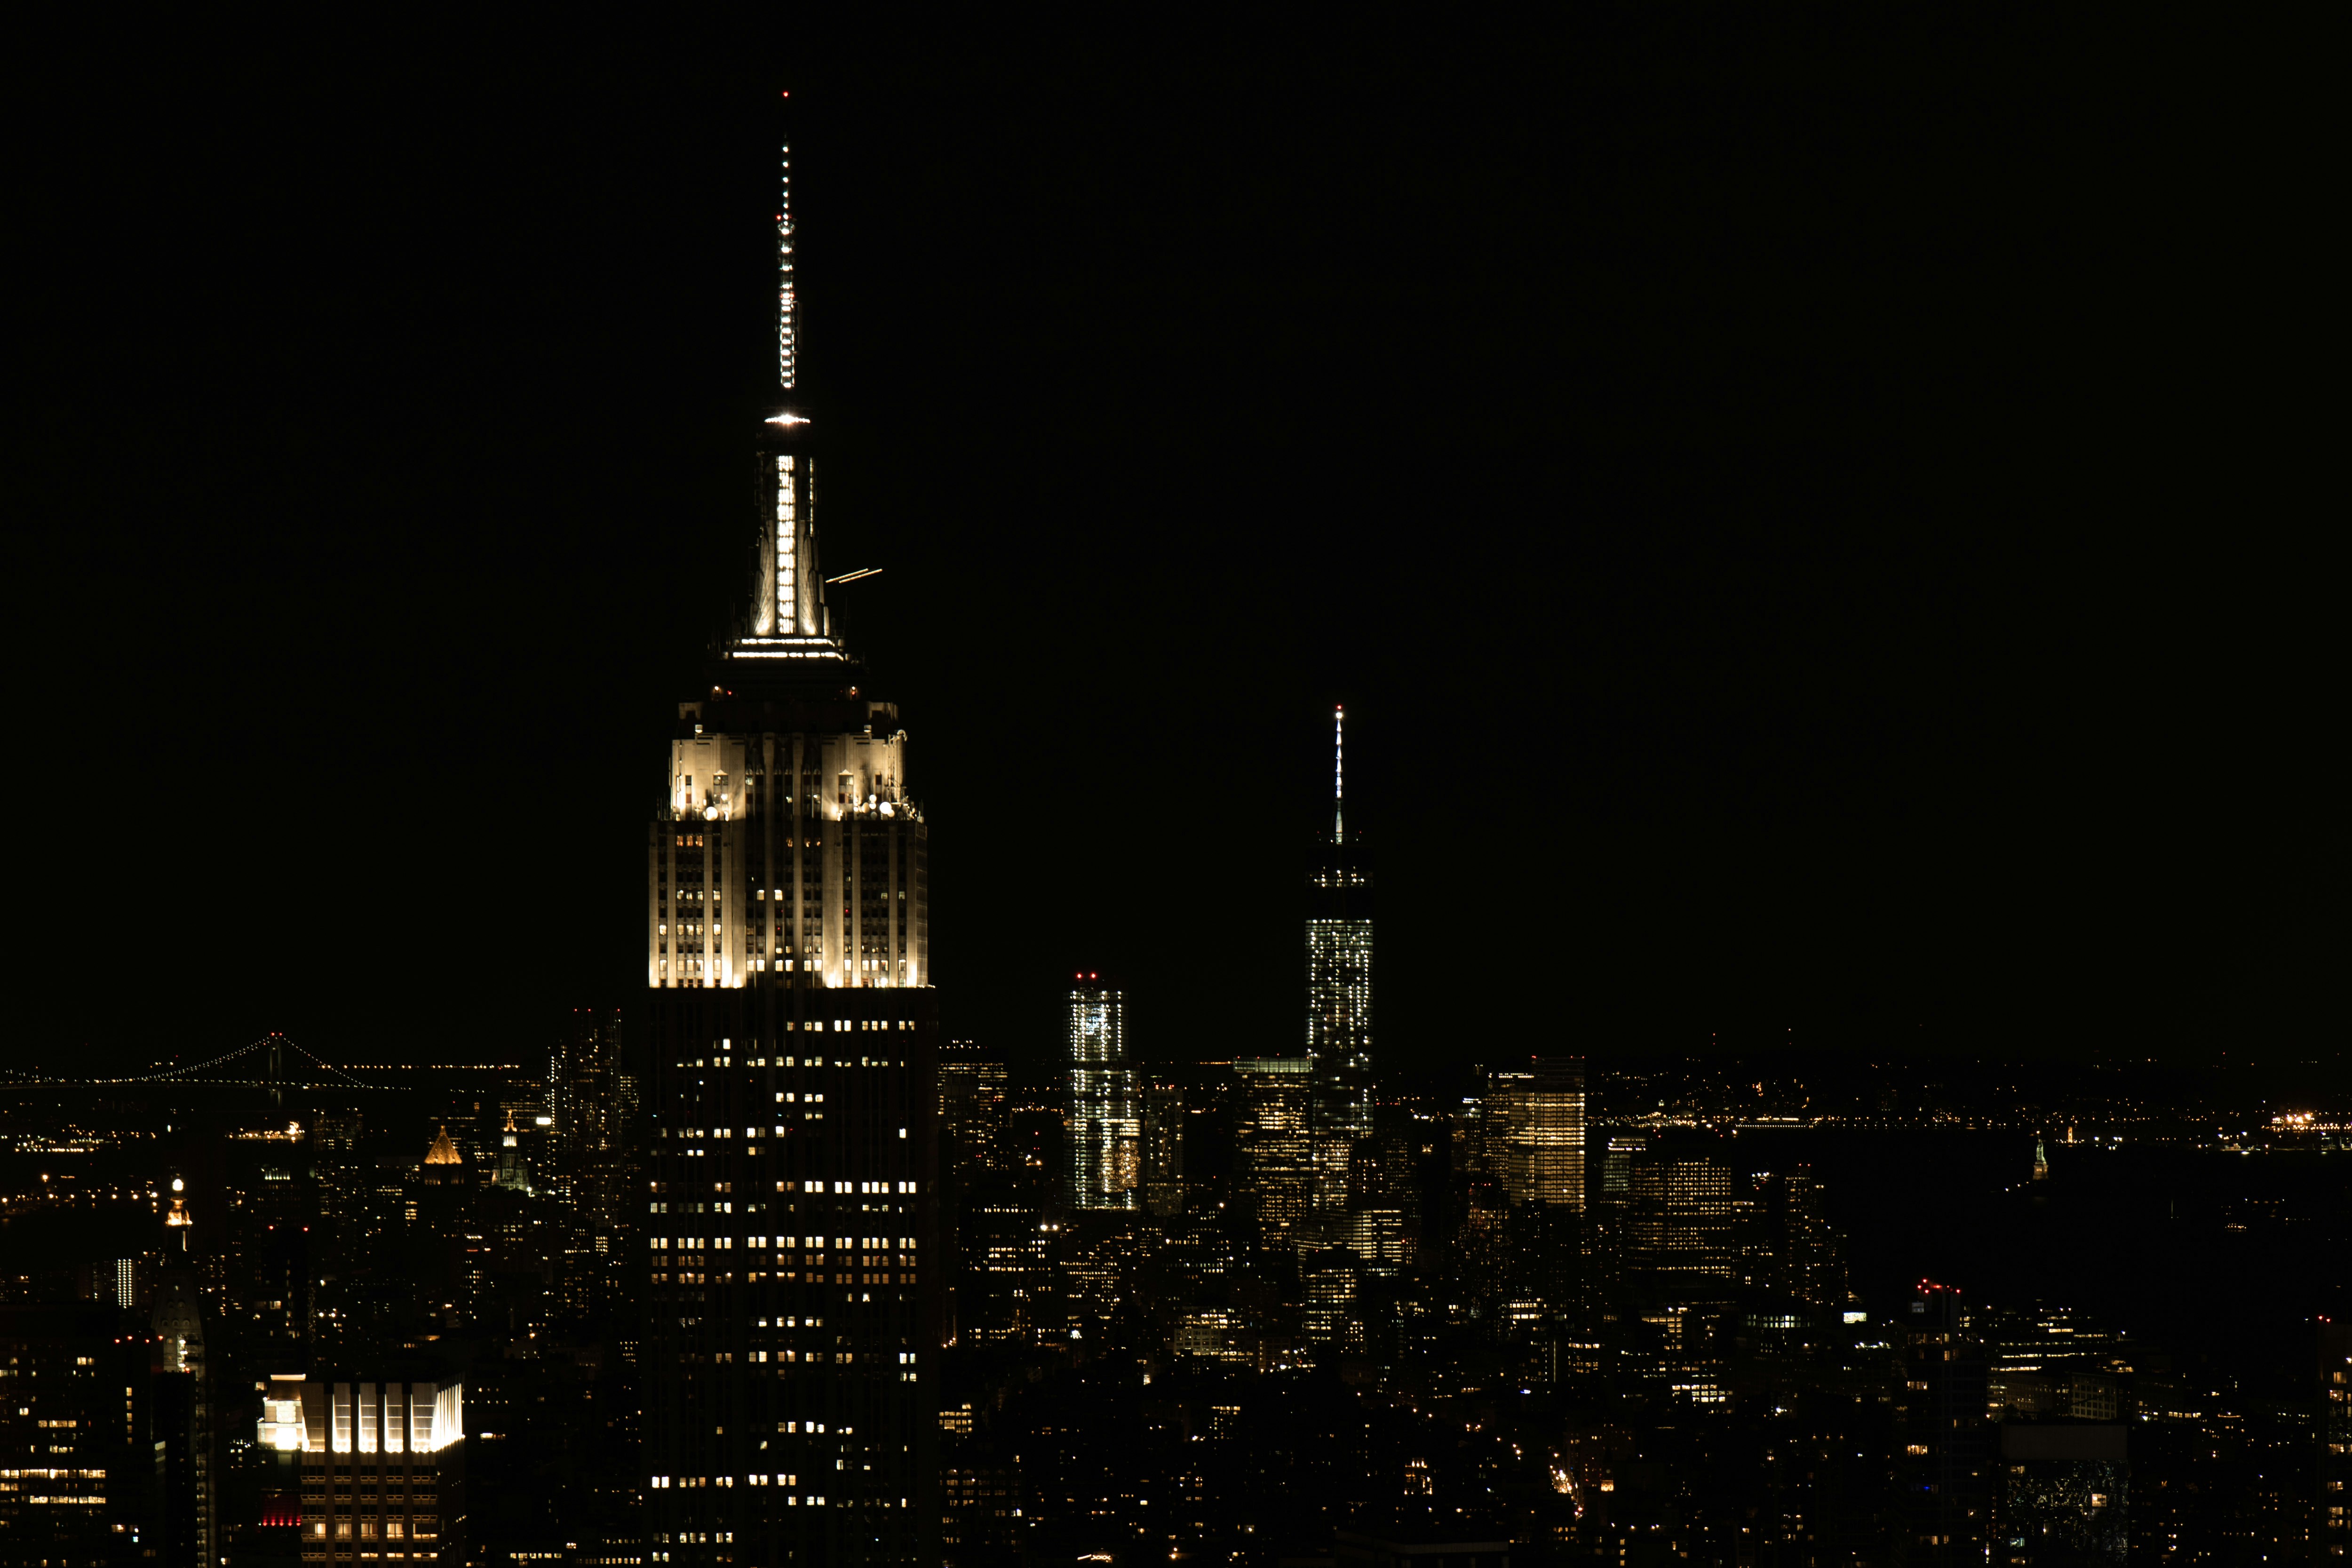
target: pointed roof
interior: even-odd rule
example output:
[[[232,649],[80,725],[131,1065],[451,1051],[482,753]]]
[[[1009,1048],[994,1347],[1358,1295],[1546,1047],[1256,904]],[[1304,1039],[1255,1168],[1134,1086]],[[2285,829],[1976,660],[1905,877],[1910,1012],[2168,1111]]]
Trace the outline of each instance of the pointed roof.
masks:
[[[448,1135],[445,1126],[441,1127],[425,1160],[426,1165],[461,1164],[461,1157]]]

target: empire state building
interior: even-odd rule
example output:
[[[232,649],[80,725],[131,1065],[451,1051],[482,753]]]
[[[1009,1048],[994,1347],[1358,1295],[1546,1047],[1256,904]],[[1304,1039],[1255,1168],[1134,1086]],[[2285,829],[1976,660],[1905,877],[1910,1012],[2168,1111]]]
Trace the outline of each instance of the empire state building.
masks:
[[[779,399],[750,434],[749,607],[738,635],[719,649],[705,686],[678,704],[647,837],[646,929],[651,1062],[645,1362],[647,1561],[660,1563],[937,1563],[936,1367],[940,1326],[934,1163],[938,1018],[929,953],[927,824],[909,789],[908,732],[835,630],[818,557],[816,504],[824,422],[798,394],[799,310],[787,149],[776,213]]]

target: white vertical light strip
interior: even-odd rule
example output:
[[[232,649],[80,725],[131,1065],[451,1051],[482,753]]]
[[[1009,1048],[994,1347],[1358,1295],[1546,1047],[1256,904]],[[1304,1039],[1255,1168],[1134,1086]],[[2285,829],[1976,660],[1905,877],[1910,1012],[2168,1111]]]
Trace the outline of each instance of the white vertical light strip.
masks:
[[[775,629],[780,636],[794,636],[802,631],[798,616],[796,542],[797,521],[795,458],[791,454],[777,457],[776,505],[776,603]]]
[[[778,327],[779,379],[782,389],[792,391],[796,385],[796,294],[793,255],[794,245],[790,200],[790,155],[788,144],[781,149],[780,191],[776,224],[780,290]]]
[[[1334,845],[1344,842],[1344,705],[1335,705],[1335,815]]]

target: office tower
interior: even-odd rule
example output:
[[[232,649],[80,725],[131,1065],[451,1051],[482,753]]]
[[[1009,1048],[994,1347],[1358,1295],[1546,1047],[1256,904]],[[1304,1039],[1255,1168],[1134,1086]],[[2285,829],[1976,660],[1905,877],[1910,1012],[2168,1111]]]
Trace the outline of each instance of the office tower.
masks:
[[[1334,708],[1332,831],[1320,845],[1307,876],[1307,1055],[1316,1065],[1316,1138],[1337,1152],[1318,1161],[1319,1170],[1337,1175],[1318,1184],[1318,1203],[1336,1206],[1341,1196],[1348,1142],[1372,1133],[1372,876],[1359,835],[1350,835],[1344,818],[1344,710]]]
[[[1149,1212],[1161,1218],[1181,1215],[1184,1208],[1184,1096],[1180,1085],[1156,1081],[1146,1090],[1143,1123],[1145,1200]]]
[[[1066,1324],[1077,1338],[1100,1338],[1100,1330],[1136,1302],[1139,1279],[1149,1244],[1131,1213],[1097,1212],[1077,1215],[1054,1237],[1061,1299]]]
[[[7,1394],[0,1408],[0,1562],[89,1564],[163,1560],[158,1442],[169,1436],[156,1428],[152,1357],[157,1348],[146,1333],[126,1333],[124,1315],[114,1306],[80,1302],[68,1305],[0,1305],[0,1368],[8,1372]],[[180,1533],[193,1542],[193,1518]]]
[[[1825,1212],[1822,1189],[1806,1167],[1785,1173],[1761,1173],[1755,1177],[1764,1256],[1756,1281],[1786,1299],[1825,1310],[1843,1305],[1846,1293],[1845,1278],[1833,1231]]]
[[[1631,1200],[1631,1167],[1634,1160],[1647,1146],[1646,1138],[1632,1135],[1614,1135],[1610,1138],[1601,1162],[1601,1187],[1597,1202],[1611,1205],[1623,1205]]]
[[[265,1447],[300,1454],[302,1558],[305,1564],[463,1563],[467,1547],[463,1389],[455,1382],[314,1374],[310,1377],[274,1376],[265,1391],[258,1438]]]
[[[1141,1130],[1132,1075],[1124,1047],[1121,994],[1091,974],[1078,976],[1070,995],[1069,1047],[1071,1099],[1068,1147],[1071,1200],[1073,1208],[1130,1210],[1138,1208]]]
[[[1034,1204],[1000,1184],[967,1205],[961,1217],[962,1268],[959,1282],[956,1325],[958,1343],[1012,1343],[1034,1346],[1045,1342],[1059,1327],[1059,1307],[1054,1293],[1048,1243],[1052,1234]]]
[[[1239,1058],[1233,1063],[1239,1082],[1235,1100],[1234,1152],[1236,1189],[1244,1212],[1255,1228],[1257,1244],[1269,1248],[1296,1247],[1309,1209],[1313,1175],[1311,1122],[1316,1085],[1312,1058]]]
[[[1898,1560],[1916,1563],[1982,1563],[1988,1533],[1987,1366],[1979,1347],[1964,1325],[1958,1291],[1923,1280],[1895,1330],[1900,1365],[1893,1402],[1896,1496],[1900,1499]]]
[[[1628,1167],[1628,1261],[1663,1289],[1688,1297],[1694,1291],[1710,1297],[1720,1294],[1738,1276],[1733,1235],[1733,1187],[1730,1170],[1710,1150],[1669,1139],[1632,1153]]]
[[[1540,1203],[1581,1213],[1585,1203],[1584,1149],[1585,1100],[1584,1067],[1580,1058],[1537,1058],[1523,1068],[1491,1074],[1487,1104],[1490,1146],[1496,1146],[1495,1164],[1511,1199],[1517,1203]]]
[[[797,307],[788,155],[777,216],[780,402],[750,440],[755,570],[743,632],[722,645],[702,691],[678,706],[648,840],[646,1045],[645,1441],[646,1556],[655,1563],[936,1563],[939,1521],[935,1387],[944,1283],[937,1253],[937,1005],[930,985],[926,826],[909,788],[908,741],[898,717],[835,634],[817,557],[815,470],[823,425],[797,392]]]
[[[1006,1097],[1008,1076],[1005,1062],[970,1041],[948,1041],[941,1049],[938,1078],[940,1143],[940,1247],[950,1261],[944,1336],[949,1345],[980,1342],[997,1322],[1010,1320],[991,1309],[1004,1306],[983,1276],[984,1240],[998,1226],[997,1213],[1015,1204],[1017,1194],[1010,1166]]]
[[[554,1154],[551,1186],[572,1208],[577,1224],[589,1236],[613,1237],[634,1219],[634,1191],[626,1163],[637,1099],[637,1085],[624,1056],[621,1012],[613,1008],[578,1008],[571,1013],[551,1057],[547,1100]]]
[[[939,1117],[950,1161],[968,1178],[1002,1170],[1007,1155],[1006,1102],[1008,1074],[1004,1060],[969,1041],[948,1041],[941,1049],[939,1064]]]
[[[1328,1344],[1340,1338],[1343,1326],[1355,1302],[1357,1260],[1347,1250],[1332,1249],[1304,1256],[1301,1260],[1302,1328],[1309,1341]]]
[[[1410,1139],[1390,1131],[1356,1143],[1349,1168],[1349,1211],[1345,1244],[1379,1274],[1391,1274],[1417,1261],[1422,1214]]]

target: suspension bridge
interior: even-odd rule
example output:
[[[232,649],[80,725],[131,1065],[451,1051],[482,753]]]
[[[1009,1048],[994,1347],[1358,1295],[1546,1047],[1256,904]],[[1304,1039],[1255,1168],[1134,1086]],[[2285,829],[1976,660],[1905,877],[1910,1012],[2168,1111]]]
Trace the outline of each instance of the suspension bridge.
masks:
[[[23,1088],[85,1089],[130,1089],[147,1087],[255,1088],[275,1092],[286,1089],[320,1089],[391,1091],[400,1086],[366,1080],[339,1068],[283,1035],[272,1033],[204,1062],[157,1068],[147,1073],[110,1078],[58,1076],[16,1069],[0,1070],[0,1083]]]

